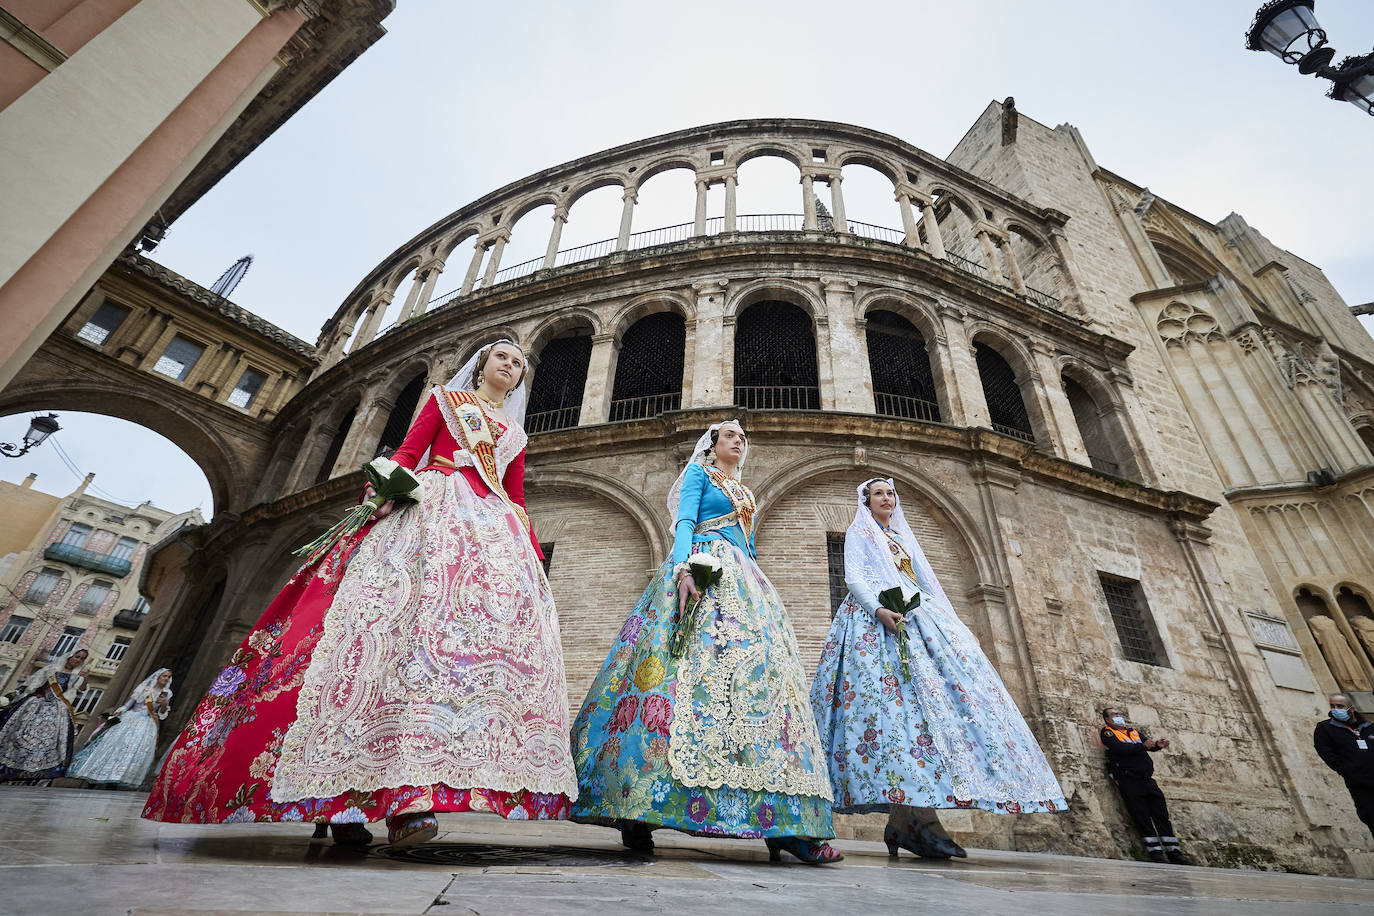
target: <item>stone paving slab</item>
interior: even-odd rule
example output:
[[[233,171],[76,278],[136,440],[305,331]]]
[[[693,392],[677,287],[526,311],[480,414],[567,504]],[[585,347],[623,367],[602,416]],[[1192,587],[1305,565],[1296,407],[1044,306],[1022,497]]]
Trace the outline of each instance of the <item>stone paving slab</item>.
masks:
[[[0,786],[0,913],[27,916],[140,916],[311,913],[392,916],[416,914],[526,916],[546,913],[608,915],[624,913],[718,914],[724,906],[742,913],[908,913],[929,909],[945,916],[1041,913],[1062,916],[1081,914],[1313,914],[1317,916],[1374,912],[1374,881],[1252,871],[1181,867],[1112,860],[973,849],[965,862],[891,858],[878,842],[839,841],[847,861],[831,869],[769,863],[762,842],[705,839],[660,831],[655,856],[624,851],[610,829],[563,823],[527,824],[478,815],[440,815],[440,837],[411,854],[393,854],[381,839],[363,851],[312,841],[306,824],[203,826],[155,824],[138,819],[143,796],[129,793]]]

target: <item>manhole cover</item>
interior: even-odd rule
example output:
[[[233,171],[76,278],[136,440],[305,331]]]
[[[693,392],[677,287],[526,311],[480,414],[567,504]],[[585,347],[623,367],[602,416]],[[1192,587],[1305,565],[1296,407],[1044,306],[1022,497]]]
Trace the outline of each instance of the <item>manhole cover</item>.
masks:
[[[394,860],[436,865],[476,867],[524,866],[545,867],[634,867],[646,864],[649,860],[633,853],[559,846],[537,847],[428,843],[407,849],[394,850],[389,846],[381,846],[374,853]]]

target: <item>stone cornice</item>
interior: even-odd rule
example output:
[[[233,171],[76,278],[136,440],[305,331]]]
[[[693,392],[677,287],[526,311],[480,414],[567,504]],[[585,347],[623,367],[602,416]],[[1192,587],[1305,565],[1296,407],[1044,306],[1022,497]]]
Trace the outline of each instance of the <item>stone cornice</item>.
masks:
[[[1258,507],[1270,504],[1331,500],[1345,497],[1374,486],[1374,465],[1367,465],[1344,473],[1335,477],[1333,485],[1317,487],[1304,481],[1300,482],[1244,487],[1227,490],[1224,495],[1228,502],[1239,507]]]

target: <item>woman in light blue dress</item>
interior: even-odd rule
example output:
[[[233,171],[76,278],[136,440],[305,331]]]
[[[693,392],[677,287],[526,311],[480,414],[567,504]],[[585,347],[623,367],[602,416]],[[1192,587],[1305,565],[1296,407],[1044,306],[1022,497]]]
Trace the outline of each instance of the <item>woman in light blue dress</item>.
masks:
[[[169,669],[160,668],[136,687],[124,705],[115,712],[118,721],[96,734],[74,758],[67,775],[90,783],[135,790],[143,783],[154,760],[158,734],[158,723],[166,718],[170,708],[172,675]]]
[[[829,780],[795,637],[778,594],[756,563],[752,536],[756,507],[752,492],[738,479],[747,451],[747,438],[736,421],[711,426],[668,497],[675,533],[672,557],[664,562],[624,624],[574,723],[572,738],[579,792],[572,819],[620,827],[625,845],[644,852],[652,850],[651,830],[662,826],[698,835],[765,839],[773,860],[784,850],[813,866],[840,861],[841,855],[822,840],[833,836]],[[707,553],[720,562],[721,579],[698,595],[687,562],[693,553]],[[673,635],[681,627],[678,652],[673,652]]]
[[[957,617],[905,519],[892,479],[875,478],[860,484],[857,511],[845,540],[845,578],[849,592],[835,614],[810,694],[819,732],[826,749],[837,813],[890,813],[884,838],[893,857],[899,847],[928,858],[964,857],[964,851],[945,833],[932,809],[973,808],[1008,814],[1063,811],[1068,806],[1049,764],[1004,685],[971,632]],[[879,595],[896,588],[888,603],[913,606],[900,615],[882,604]],[[906,664],[899,642],[905,629]]]

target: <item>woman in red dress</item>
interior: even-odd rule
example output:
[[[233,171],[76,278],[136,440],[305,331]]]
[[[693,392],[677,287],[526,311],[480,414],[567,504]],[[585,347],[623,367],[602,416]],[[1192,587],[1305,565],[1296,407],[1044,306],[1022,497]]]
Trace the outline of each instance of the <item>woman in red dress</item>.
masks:
[[[364,823],[386,818],[393,847],[413,845],[437,835],[436,812],[482,811],[513,819],[565,819],[578,790],[568,742],[569,718],[558,618],[524,506],[524,356],[516,345],[505,340],[483,347],[446,387],[435,387],[393,460],[419,472],[415,503],[383,504],[367,527],[297,573],[273,602],[215,681],[166,759],[144,811],[145,818],[184,823],[309,821],[330,824],[336,843],[370,843]]]

